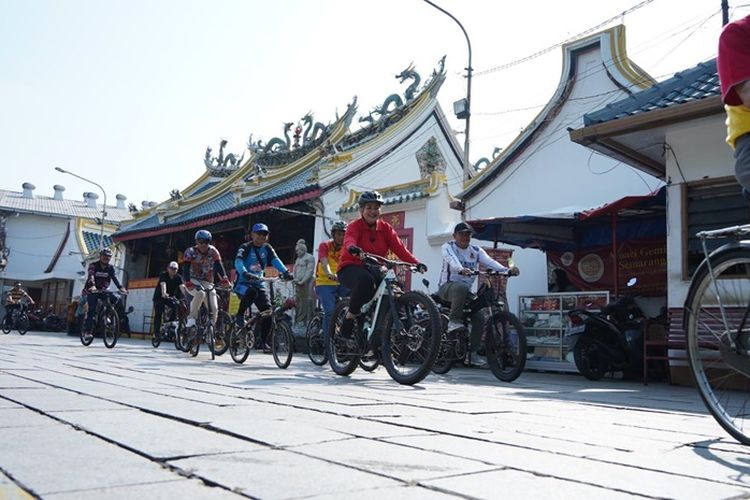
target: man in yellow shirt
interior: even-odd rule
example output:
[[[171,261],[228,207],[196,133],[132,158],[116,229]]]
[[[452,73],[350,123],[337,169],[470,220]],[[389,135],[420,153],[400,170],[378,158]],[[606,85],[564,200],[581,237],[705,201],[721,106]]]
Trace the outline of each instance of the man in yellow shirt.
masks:
[[[750,16],[746,16],[725,26],[720,36],[717,63],[722,98],[727,114],[727,143],[735,150],[735,174],[738,181],[742,186],[746,199],[750,200]]]
[[[336,275],[347,225],[345,221],[335,221],[331,228],[332,239],[323,242],[319,245],[318,254],[318,263],[315,276],[316,292],[324,312],[323,325],[323,338],[327,340],[328,328],[335,304],[338,298],[348,295],[348,290],[340,284]]]

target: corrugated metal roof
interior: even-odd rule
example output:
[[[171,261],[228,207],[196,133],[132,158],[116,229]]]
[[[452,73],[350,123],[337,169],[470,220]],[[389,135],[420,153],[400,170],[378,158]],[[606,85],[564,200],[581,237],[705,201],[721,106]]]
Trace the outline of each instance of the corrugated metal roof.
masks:
[[[101,217],[101,205],[91,209],[83,200],[57,200],[52,197],[48,197],[35,195],[31,198],[27,198],[20,192],[0,190],[0,209],[64,217],[79,217],[91,219]],[[132,216],[127,208],[120,209],[112,206],[106,206],[106,221],[119,222],[132,218]]]
[[[720,95],[719,79],[715,59],[701,63],[694,67],[677,73],[672,77],[619,101],[612,103],[597,111],[584,115],[584,125],[588,126],[634,115],[703,99],[714,96]]]

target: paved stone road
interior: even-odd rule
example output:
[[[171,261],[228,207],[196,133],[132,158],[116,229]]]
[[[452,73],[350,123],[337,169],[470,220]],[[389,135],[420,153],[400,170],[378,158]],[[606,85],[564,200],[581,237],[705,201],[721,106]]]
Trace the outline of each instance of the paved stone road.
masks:
[[[0,336],[0,498],[62,499],[144,498],[341,498],[542,498],[750,498],[750,450],[733,442],[708,415],[694,389],[612,381],[591,383],[579,376],[528,372],[513,384],[500,383],[486,370],[455,370],[445,376],[430,376],[418,387],[404,387],[392,382],[382,368],[371,374],[359,371],[347,379],[313,366],[303,354],[296,357],[287,371],[277,370],[270,356],[254,353],[242,367],[226,356],[212,362],[204,351],[195,360],[166,346],[154,351],[147,342],[124,339],[110,352],[98,339],[87,349],[75,338],[31,332],[23,338],[16,333]]]

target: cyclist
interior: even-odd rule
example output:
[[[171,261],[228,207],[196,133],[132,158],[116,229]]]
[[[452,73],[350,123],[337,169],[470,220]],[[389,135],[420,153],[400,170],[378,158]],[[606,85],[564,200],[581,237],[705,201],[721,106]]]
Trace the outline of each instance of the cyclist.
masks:
[[[159,280],[154,290],[153,298],[154,312],[154,335],[158,335],[160,331],[163,312],[168,299],[172,297],[180,299],[183,295],[181,286],[184,282],[182,277],[178,273],[179,267],[177,262],[172,261],[168,265],[166,271],[162,271],[159,276]],[[176,312],[173,308],[169,321],[175,321]]]
[[[337,273],[340,283],[351,291],[349,308],[341,326],[341,334],[345,337],[351,336],[356,316],[360,314],[362,306],[372,298],[381,279],[377,272],[364,265],[364,252],[384,257],[391,251],[400,259],[416,265],[419,272],[427,272],[427,266],[419,261],[404,245],[391,225],[380,218],[382,206],[385,202],[378,191],[366,191],[361,193],[358,199],[360,218],[349,224],[345,233],[343,247],[347,250],[342,253]]]
[[[16,309],[23,311],[26,306],[22,299],[26,299],[30,305],[36,304],[30,296],[22,287],[21,282],[16,282],[12,288],[7,292],[5,305],[6,315],[5,317],[9,320],[12,316],[13,311]]]
[[[331,239],[320,243],[318,251],[318,263],[315,276],[316,292],[321,304],[324,314],[322,324],[323,338],[327,339],[329,322],[338,298],[348,295],[348,289],[340,284],[336,274],[341,255],[347,225],[345,221],[340,220],[333,223],[331,227]]]
[[[269,236],[269,227],[263,223],[255,223],[250,230],[250,240],[239,247],[235,260],[235,269],[237,273],[237,281],[234,291],[240,299],[240,304],[235,320],[237,325],[241,327],[244,325],[244,315],[246,310],[255,304],[259,312],[268,311],[271,307],[268,295],[262,280],[267,266],[272,265],[279,271],[284,279],[288,281],[294,279],[271,245],[267,243]],[[266,347],[267,335],[270,326],[270,318],[266,318],[262,323],[261,336],[261,346]]]
[[[215,324],[218,317],[218,304],[216,292],[212,286],[214,282],[214,274],[219,274],[221,286],[227,286],[231,284],[225,272],[220,253],[216,247],[211,244],[212,235],[208,230],[202,229],[195,233],[194,239],[195,245],[188,248],[183,255],[183,259],[186,264],[183,271],[184,287],[192,297],[189,314],[186,324],[187,328],[194,326],[207,292],[205,290],[210,288],[208,295],[208,302],[211,315],[211,321]],[[196,289],[196,284],[201,285],[202,290]]]
[[[750,202],[750,45],[748,41],[750,37],[750,15],[726,25],[723,29],[719,41],[717,64],[722,99],[727,115],[727,136],[726,141],[734,151],[735,161],[735,174],[742,187],[745,198]]]
[[[107,290],[112,281],[121,293],[127,293],[127,291],[120,283],[116,276],[114,267],[109,263],[112,256],[112,250],[105,248],[99,251],[99,260],[89,265],[84,290],[82,295],[85,295],[88,308],[84,329],[84,333],[87,337],[93,335],[92,329],[94,317],[96,313],[96,307],[100,294],[94,292]]]
[[[441,250],[443,259],[438,294],[442,300],[452,303],[447,330],[451,333],[464,328],[463,319],[464,306],[476,296],[470,291],[477,279],[471,274],[477,270],[480,265],[496,271],[509,271],[511,275],[518,276],[519,270],[514,266],[509,268],[492,259],[483,249],[470,243],[473,230],[470,225],[465,222],[460,222],[454,227],[453,240],[443,244]],[[475,311],[471,318],[471,326],[470,349],[475,352],[478,350],[481,338],[481,332],[483,321],[482,311]]]

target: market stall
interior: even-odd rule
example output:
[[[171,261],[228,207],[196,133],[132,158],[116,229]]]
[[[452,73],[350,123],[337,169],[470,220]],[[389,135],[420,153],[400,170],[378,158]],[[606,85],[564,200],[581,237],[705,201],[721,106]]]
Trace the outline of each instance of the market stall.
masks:
[[[520,296],[518,311],[520,319],[526,328],[529,349],[528,368],[576,371],[564,341],[564,332],[569,326],[567,312],[575,308],[599,309],[614,297],[626,292],[625,285],[630,278],[637,278],[637,286],[627,289],[627,293],[642,297],[652,316],[658,315],[662,304],[666,304],[666,190],[662,188],[652,194],[641,196],[629,196],[595,208],[562,210],[549,213],[468,221],[476,230],[476,239],[537,249],[546,253],[549,274],[556,270],[567,276],[568,288],[552,293]]]

